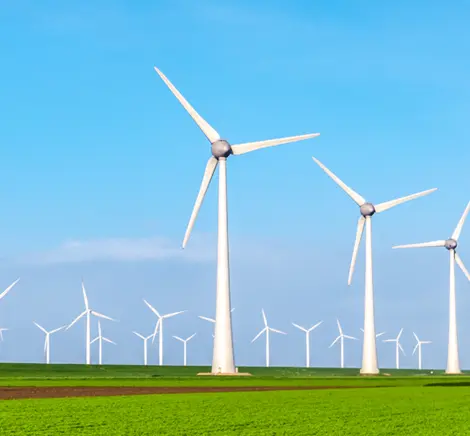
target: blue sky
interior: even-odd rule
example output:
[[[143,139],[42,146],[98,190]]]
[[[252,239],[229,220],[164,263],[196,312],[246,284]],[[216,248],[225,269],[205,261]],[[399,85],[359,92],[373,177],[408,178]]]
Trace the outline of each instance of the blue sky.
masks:
[[[206,119],[232,143],[320,131],[319,138],[230,159],[228,171],[235,346],[238,364],[264,364],[264,344],[248,342],[262,328],[261,306],[273,327],[289,333],[272,339],[273,365],[303,365],[303,336],[290,325],[292,321],[306,326],[325,320],[312,337],[312,365],[338,366],[340,349],[326,349],[337,334],[334,318],[339,317],[347,334],[359,336],[363,313],[363,246],[352,286],[346,284],[358,209],[310,159],[314,154],[369,201],[379,202],[438,186],[438,192],[374,217],[374,264],[377,329],[395,336],[403,326],[404,366],[414,366],[412,330],[434,343],[424,350],[424,366],[445,367],[448,314],[448,257],[443,249],[392,251],[390,246],[449,237],[470,197],[468,123],[470,110],[468,5],[460,1],[445,9],[437,2],[348,2],[214,1],[87,1],[53,1],[3,0],[0,15],[1,80],[0,117],[0,196],[4,208],[0,220],[0,288],[21,276],[20,284],[0,303],[0,325],[11,328],[0,345],[0,361],[42,361],[43,337],[33,320],[51,329],[71,321],[83,308],[79,279],[84,278],[93,307],[121,321],[102,325],[105,335],[119,343],[104,350],[105,362],[139,363],[143,345],[130,332],[151,333],[155,319],[142,297],[164,313],[185,309],[190,311],[167,322],[165,334],[165,362],[175,364],[182,360],[182,345],[170,338],[198,333],[189,347],[190,363],[211,362],[211,327],[195,315],[215,315],[216,185],[211,187],[186,252],[179,249],[210,149],[209,144],[152,69],[156,64]],[[466,315],[470,300],[470,284],[457,269],[457,301],[462,366],[470,369],[470,322]],[[84,361],[84,324],[52,338],[53,361]],[[346,343],[346,365],[359,366],[361,351],[360,342]],[[470,268],[470,231],[468,222],[461,236],[460,255]],[[378,344],[380,366],[394,365],[393,344]],[[157,349],[152,347],[149,360],[156,362]]]

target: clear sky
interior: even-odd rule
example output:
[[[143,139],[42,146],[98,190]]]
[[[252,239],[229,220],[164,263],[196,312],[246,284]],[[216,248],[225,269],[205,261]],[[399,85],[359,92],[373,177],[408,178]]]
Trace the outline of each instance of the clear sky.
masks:
[[[0,302],[0,327],[11,328],[0,345],[0,360],[42,361],[43,334],[32,324],[33,319],[49,329],[68,323],[83,310],[79,279],[84,278],[92,308],[119,319],[119,323],[103,322],[103,334],[119,343],[104,350],[104,362],[140,363],[143,346],[131,330],[150,335],[156,318],[141,300],[146,297],[160,312],[190,311],[167,322],[165,334],[165,362],[175,364],[182,361],[182,345],[170,337],[197,334],[189,346],[190,363],[211,363],[211,326],[196,315],[215,316],[216,185],[211,187],[187,249],[182,253],[180,246],[210,150],[208,142],[153,70],[156,64],[196,108],[232,144],[319,131],[320,138],[230,158],[228,167],[233,317],[237,364],[264,364],[264,343],[250,341],[262,327],[261,308],[265,309],[271,325],[289,334],[272,338],[272,365],[299,365],[304,363],[304,336],[290,325],[291,321],[307,326],[325,320],[312,337],[312,365],[338,366],[339,348],[326,349],[337,334],[334,318],[339,317],[347,334],[359,337],[363,314],[363,246],[352,286],[347,288],[347,276],[358,214],[355,204],[311,161],[314,154],[369,201],[379,202],[438,186],[438,192],[374,217],[374,263],[377,329],[392,337],[403,327],[404,367],[415,366],[413,331],[433,344],[424,349],[424,366],[445,367],[448,317],[448,256],[444,249],[391,250],[391,245],[448,238],[470,198],[468,121],[470,113],[469,5],[461,0],[442,8],[442,2],[301,1],[226,1],[220,0],[102,1],[3,0],[0,12],[1,85],[0,100],[0,197],[3,205],[0,220],[0,289],[21,275],[20,284]],[[470,282],[456,269],[459,337],[462,367],[470,369]],[[52,338],[52,361],[84,362],[84,323]],[[378,343],[379,363],[383,368],[394,365],[394,345]],[[346,365],[360,365],[361,342],[346,343]],[[461,235],[460,255],[470,269],[470,221]],[[156,362],[157,348],[150,349],[150,360]]]

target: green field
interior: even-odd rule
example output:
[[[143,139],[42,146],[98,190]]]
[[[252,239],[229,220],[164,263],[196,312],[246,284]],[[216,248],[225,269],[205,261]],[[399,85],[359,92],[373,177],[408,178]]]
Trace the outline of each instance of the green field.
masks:
[[[208,372],[208,367],[107,366],[20,364],[0,364],[0,386],[242,386],[365,386],[383,386],[371,389],[292,391],[148,395],[109,397],[53,399],[36,399],[0,401],[0,435],[7,435],[195,435],[451,435],[470,434],[470,379],[468,375],[446,376],[440,371],[382,370],[382,375],[377,377],[359,377],[357,369],[302,368],[239,368],[240,372],[252,372],[253,377],[196,377],[197,372]]]

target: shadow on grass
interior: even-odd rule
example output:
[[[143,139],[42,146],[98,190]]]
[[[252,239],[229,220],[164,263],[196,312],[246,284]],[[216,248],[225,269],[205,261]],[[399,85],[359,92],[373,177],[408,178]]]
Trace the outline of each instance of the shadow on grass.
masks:
[[[462,382],[450,382],[436,383],[432,383],[426,384],[423,386],[428,387],[469,387],[470,385],[470,381],[466,381]]]

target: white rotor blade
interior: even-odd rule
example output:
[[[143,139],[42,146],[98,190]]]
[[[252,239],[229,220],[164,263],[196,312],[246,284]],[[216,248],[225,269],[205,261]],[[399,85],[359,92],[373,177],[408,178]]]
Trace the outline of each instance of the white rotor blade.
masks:
[[[37,323],[35,322],[33,322],[37,327],[45,333],[47,334],[48,332],[41,326]]]
[[[182,245],[183,250],[184,249],[189,239],[192,229],[194,225],[200,208],[202,204],[204,199],[210,183],[215,171],[218,164],[218,160],[213,156],[209,158],[206,166],[200,188],[190,218],[185,234]]]
[[[451,237],[452,239],[457,240],[458,240],[467,216],[469,212],[470,208],[470,202],[469,202],[466,207]]]
[[[330,349],[341,337],[342,336],[338,336],[331,344],[329,347]]]
[[[267,327],[267,319],[263,308],[262,311],[262,315],[265,326]]]
[[[174,336],[172,337],[182,342],[185,342],[183,339],[177,336]]]
[[[414,355],[420,344],[419,341],[414,348],[412,354],[413,355]]]
[[[146,338],[140,334],[134,331],[133,332],[133,333],[142,339],[145,340]],[[151,334],[150,338],[152,336]]]
[[[103,341],[116,345],[117,345],[116,343],[111,340],[107,338],[103,337],[103,339],[102,337]]]
[[[187,338],[186,341],[188,341],[192,339],[196,334],[195,332],[194,334]]]
[[[433,188],[428,190],[419,192],[414,194],[403,197],[393,200],[381,203],[377,205],[375,205],[375,211],[378,213],[382,212],[398,205],[412,200],[429,194],[437,190],[437,188]]]
[[[413,332],[413,334],[417,342],[419,342],[419,339],[417,335]]]
[[[387,340],[383,340],[383,342],[396,342],[396,339],[385,339]]]
[[[97,317],[113,321],[118,321],[112,318],[102,314],[95,311],[91,311],[91,314]]]
[[[356,235],[350,267],[348,279],[348,285],[350,285],[351,284],[354,271],[355,267],[356,260],[360,243],[362,238],[365,221],[365,217],[361,216],[358,221]]]
[[[85,288],[83,281],[82,282],[82,290],[85,304],[85,308],[88,309],[89,309],[89,304]]]
[[[19,282],[20,278],[19,278],[15,281],[0,294],[0,299],[2,299],[15,285]]]
[[[88,310],[86,310],[83,312],[72,321],[72,323],[67,326],[66,329],[67,330],[72,327],[75,323],[85,315],[87,314]]]
[[[162,318],[159,318],[155,326],[154,332],[152,336],[153,336],[152,341],[152,343],[154,343],[156,335],[158,331],[160,325],[161,319]]]
[[[234,145],[232,147],[232,151],[234,155],[241,155],[253,151],[268,147],[270,147],[288,143],[296,142],[316,137],[320,135],[318,132],[314,134],[310,134],[294,136],[277,139],[259,141],[240,144]]]
[[[309,329],[308,330],[308,331],[312,331],[317,328],[317,327],[323,323],[323,321],[321,321],[319,322],[313,326]]]
[[[167,318],[169,318],[185,312],[187,311],[185,309],[184,311],[180,311],[164,315],[162,317],[166,319]]]
[[[402,327],[396,339],[398,341],[401,336],[403,332],[403,328]]]
[[[284,332],[273,328],[270,328],[269,326],[269,330],[273,332],[286,335],[287,333]]]
[[[313,156],[312,158],[320,167],[321,168],[351,197],[360,207],[362,205],[367,202],[364,198],[349,187],[333,173],[327,168],[317,159]]]
[[[154,68],[157,73],[186,110],[196,123],[211,143],[213,143],[220,139],[220,137],[216,130],[211,127],[195,110],[167,78],[158,68],[154,67]]]
[[[229,311],[232,313],[235,309],[236,308],[233,308]]]
[[[402,346],[399,342],[398,345],[399,348],[402,352],[405,357],[406,355],[403,348],[402,347]]]
[[[359,340],[357,338],[347,335],[343,335],[344,338],[355,340]]]
[[[433,247],[444,247],[446,241],[444,240],[437,240],[439,241],[434,241],[422,243],[409,244],[393,246],[392,248],[395,249],[408,248],[412,248]]]
[[[98,340],[99,340],[99,336],[97,337],[91,341],[90,340],[90,344],[92,344]]]
[[[294,323],[292,323],[293,326],[305,332],[309,331],[308,330]]]
[[[337,318],[337,325],[341,336],[342,334],[343,336],[343,332],[339,321]]]
[[[385,334],[387,332],[381,332],[377,334],[376,333],[376,338],[381,336]]]
[[[202,316],[197,316],[201,319],[208,321],[212,323],[215,323],[215,320],[214,319]]]
[[[432,343],[432,341],[421,341],[421,344],[428,344]]]
[[[60,327],[55,329],[49,332],[49,334],[52,334],[61,330],[65,328],[67,326],[62,326]]]
[[[143,300],[144,302],[154,313],[155,314],[160,318],[161,317],[158,311],[144,299]]]
[[[256,335],[251,342],[252,343],[262,335],[267,329],[267,327],[266,327]]]
[[[458,253],[454,251],[455,260],[458,265],[461,269],[467,278],[469,281],[470,279],[470,274],[463,263],[463,262]]]

